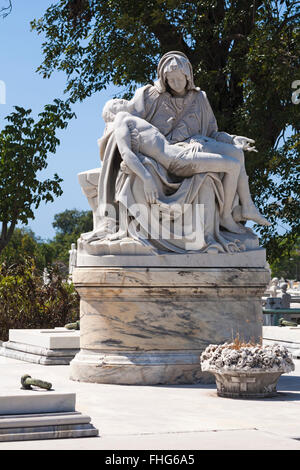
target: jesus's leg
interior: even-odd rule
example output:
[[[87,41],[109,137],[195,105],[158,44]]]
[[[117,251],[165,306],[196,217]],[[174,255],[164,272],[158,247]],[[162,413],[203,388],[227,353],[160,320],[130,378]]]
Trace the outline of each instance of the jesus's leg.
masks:
[[[248,179],[245,168],[244,153],[242,149],[237,147],[237,146],[220,142],[214,141],[211,139],[207,142],[205,142],[203,150],[210,152],[223,153],[239,160],[241,164],[241,168],[238,180],[237,188],[237,192],[241,203],[241,218],[245,220],[251,220],[261,225],[270,225],[270,223],[263,217],[255,206],[250,193]]]
[[[234,233],[244,233],[245,229],[234,221],[232,215],[232,205],[237,189],[237,183],[240,172],[240,164],[237,159],[223,155],[213,153],[201,152],[194,152],[192,148],[185,153],[181,152],[181,156],[173,160],[169,170],[177,176],[185,177],[189,177],[199,173],[207,173],[211,172],[216,173],[224,173],[223,181],[224,195],[224,201],[223,212],[221,216],[221,225],[225,228]],[[171,146],[176,148],[176,145]]]

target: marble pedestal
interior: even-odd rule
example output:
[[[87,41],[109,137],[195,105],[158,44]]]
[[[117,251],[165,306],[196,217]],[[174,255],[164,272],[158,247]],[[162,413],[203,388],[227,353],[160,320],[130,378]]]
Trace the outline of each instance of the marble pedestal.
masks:
[[[81,267],[74,270],[73,281],[81,297],[81,312],[80,351],[71,362],[71,379],[87,382],[123,384],[172,384],[207,383],[213,381],[212,376],[206,372],[201,371],[199,360],[201,352],[211,343],[220,343],[231,340],[237,335],[246,340],[262,341],[262,315],[261,298],[270,278],[269,270],[264,267],[213,267],[141,267],[137,267]]]

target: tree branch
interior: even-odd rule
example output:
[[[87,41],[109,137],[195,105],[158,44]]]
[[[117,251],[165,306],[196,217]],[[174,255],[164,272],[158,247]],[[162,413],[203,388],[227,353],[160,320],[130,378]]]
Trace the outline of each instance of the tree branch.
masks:
[[[286,17],[282,22],[278,29],[277,34],[281,32],[283,28],[287,25],[288,22],[293,20],[299,17],[300,17],[300,13],[296,13],[298,14],[295,14],[289,17]]]
[[[6,239],[7,231],[7,222],[3,221],[2,224],[1,236],[0,241],[2,242]]]
[[[9,5],[7,6],[1,7],[0,12],[0,17],[1,15],[3,19],[4,18],[10,14],[12,10],[12,2],[11,0],[7,0],[9,1]]]
[[[170,23],[164,15],[163,21],[158,24],[153,24],[150,15],[144,18],[146,26],[151,26],[152,31],[160,43],[161,47],[167,51],[170,50],[182,50],[189,58],[192,52],[190,48],[184,39],[182,34],[178,30],[175,26]]]

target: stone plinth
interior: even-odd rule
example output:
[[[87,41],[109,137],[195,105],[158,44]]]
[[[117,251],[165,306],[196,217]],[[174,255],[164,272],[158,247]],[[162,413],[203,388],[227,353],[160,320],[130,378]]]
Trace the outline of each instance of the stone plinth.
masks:
[[[158,267],[84,267],[74,269],[73,280],[81,298],[81,324],[80,351],[71,362],[71,379],[88,382],[126,384],[166,384],[208,382],[212,381],[212,375],[201,371],[199,360],[201,352],[211,343],[220,343],[230,340],[237,334],[246,340],[253,339],[260,342],[262,335],[262,318],[261,297],[270,278],[269,271],[263,267],[218,268]]]
[[[91,418],[75,410],[76,397],[75,393],[64,393],[51,391],[23,390],[6,394],[0,393],[0,442],[50,439],[67,438],[90,437],[98,436],[98,431],[91,423]]]
[[[3,343],[0,349],[0,356],[3,356],[28,362],[44,365],[68,365],[78,351],[79,351],[80,331],[70,330],[63,328],[56,328],[54,329],[11,329],[9,332],[9,341]]]

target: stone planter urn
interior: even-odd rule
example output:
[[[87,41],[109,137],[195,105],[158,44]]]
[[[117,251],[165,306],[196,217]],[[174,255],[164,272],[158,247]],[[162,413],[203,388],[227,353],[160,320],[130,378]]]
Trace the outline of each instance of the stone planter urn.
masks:
[[[232,343],[226,343],[219,345],[209,345],[201,355],[201,369],[211,373],[215,376],[218,396],[232,398],[266,398],[276,396],[277,392],[276,389],[278,380],[281,374],[293,371],[295,368],[291,355],[284,346],[274,345],[262,346],[258,344],[243,343],[238,340]]]

